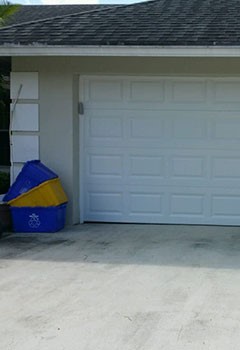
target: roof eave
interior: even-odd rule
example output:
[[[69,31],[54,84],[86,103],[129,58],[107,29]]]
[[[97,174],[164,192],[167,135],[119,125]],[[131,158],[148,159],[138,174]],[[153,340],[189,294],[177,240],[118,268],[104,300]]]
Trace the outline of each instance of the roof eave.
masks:
[[[136,57],[240,57],[240,46],[123,46],[125,45],[117,46],[74,46],[56,46],[33,44],[35,45],[21,45],[5,44],[0,47],[0,56],[78,56],[105,56]]]

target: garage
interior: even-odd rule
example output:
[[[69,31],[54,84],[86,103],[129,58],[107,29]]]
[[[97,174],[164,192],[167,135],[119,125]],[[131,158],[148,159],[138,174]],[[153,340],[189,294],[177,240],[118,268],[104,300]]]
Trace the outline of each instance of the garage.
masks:
[[[80,115],[80,193],[81,221],[140,223],[240,225],[240,79],[229,77],[179,77],[101,76],[80,76],[80,102],[83,103],[84,113]]]

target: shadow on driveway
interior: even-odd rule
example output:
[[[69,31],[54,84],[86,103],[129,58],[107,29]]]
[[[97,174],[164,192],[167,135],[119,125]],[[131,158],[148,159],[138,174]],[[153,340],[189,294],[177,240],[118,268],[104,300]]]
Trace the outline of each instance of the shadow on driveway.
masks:
[[[240,269],[240,227],[195,226],[173,225],[146,225],[124,224],[85,224],[72,227],[67,227],[63,232],[47,234],[12,234],[0,240],[0,259],[5,260],[11,259],[18,260],[67,262],[116,265],[120,264],[198,267],[229,269]]]

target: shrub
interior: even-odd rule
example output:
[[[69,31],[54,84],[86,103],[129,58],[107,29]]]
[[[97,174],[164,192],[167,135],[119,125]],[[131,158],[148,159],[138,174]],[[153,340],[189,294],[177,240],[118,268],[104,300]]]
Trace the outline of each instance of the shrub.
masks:
[[[7,192],[9,188],[10,184],[10,174],[5,172],[1,172],[0,170],[0,194],[3,194]]]

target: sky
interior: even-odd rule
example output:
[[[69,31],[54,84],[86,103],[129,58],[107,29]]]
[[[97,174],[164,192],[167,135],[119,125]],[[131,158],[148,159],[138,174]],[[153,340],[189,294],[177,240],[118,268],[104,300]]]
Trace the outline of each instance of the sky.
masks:
[[[128,4],[132,2],[139,2],[142,0],[10,0],[10,2],[15,3],[23,4],[28,5],[37,5],[42,4],[46,5],[59,4],[69,4],[67,5],[74,4],[109,4],[118,3]]]

